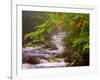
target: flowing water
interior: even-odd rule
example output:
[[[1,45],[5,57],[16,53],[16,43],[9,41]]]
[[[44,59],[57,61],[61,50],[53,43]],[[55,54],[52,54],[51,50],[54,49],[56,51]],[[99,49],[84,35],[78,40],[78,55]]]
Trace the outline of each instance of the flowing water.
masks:
[[[23,68],[27,69],[28,68],[42,68],[57,67],[63,67],[69,64],[65,62],[64,59],[59,59],[59,60],[54,57],[56,56],[63,53],[65,48],[64,45],[64,44],[63,40],[66,35],[66,32],[63,31],[61,32],[62,31],[58,32],[51,36],[51,42],[55,45],[57,49],[56,50],[52,50],[41,48],[43,47],[38,47],[32,48],[34,47],[29,47],[23,48],[22,53],[23,51],[22,57],[23,61],[22,59],[23,63]],[[35,64],[31,64],[27,63],[27,60],[31,57],[35,58],[33,57],[35,57],[38,62]]]

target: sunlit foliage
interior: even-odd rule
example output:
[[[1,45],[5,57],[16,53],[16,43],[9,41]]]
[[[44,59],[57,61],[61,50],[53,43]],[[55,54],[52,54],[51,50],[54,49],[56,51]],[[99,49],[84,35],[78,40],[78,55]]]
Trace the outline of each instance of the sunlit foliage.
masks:
[[[67,36],[64,38],[64,42],[66,47],[65,52],[65,54],[71,54],[71,52],[74,52],[74,56],[75,55],[72,59],[70,64],[71,66],[75,66],[79,65],[80,66],[85,65],[89,65],[89,14],[77,13],[66,13],[50,12],[45,12],[45,17],[40,17],[43,15],[39,15],[33,14],[31,12],[31,17],[41,18],[41,21],[43,18],[43,20],[39,25],[35,25],[34,30],[34,31],[24,35],[24,40],[26,40],[26,44],[25,42],[24,45],[25,46],[37,46],[45,44],[47,44],[45,45],[49,44],[48,42],[50,39],[51,34],[57,31],[66,31]],[[31,41],[27,41],[28,39]]]

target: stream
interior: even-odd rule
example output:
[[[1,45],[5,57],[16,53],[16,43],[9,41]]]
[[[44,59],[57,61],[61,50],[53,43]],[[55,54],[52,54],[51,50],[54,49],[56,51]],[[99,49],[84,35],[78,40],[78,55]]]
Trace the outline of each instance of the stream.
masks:
[[[62,31],[60,31],[56,33],[51,36],[51,42],[55,45],[57,49],[53,50],[46,49],[40,46],[38,47],[26,47],[22,49],[22,61],[23,65],[22,63],[23,69],[41,68],[47,68],[60,67],[64,67],[68,65],[69,63],[64,61],[64,59],[62,58],[55,58],[55,56],[56,56],[63,53],[65,48],[64,45],[64,44],[63,40],[66,35],[66,32]]]

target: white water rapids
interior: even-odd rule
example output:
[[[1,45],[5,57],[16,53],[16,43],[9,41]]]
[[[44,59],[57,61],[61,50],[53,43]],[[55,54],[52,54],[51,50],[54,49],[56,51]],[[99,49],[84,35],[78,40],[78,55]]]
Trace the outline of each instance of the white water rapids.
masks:
[[[63,53],[64,49],[64,44],[63,40],[66,34],[65,32],[59,32],[57,33],[50,38],[52,38],[51,42],[57,47],[57,50],[46,50],[47,52],[52,54],[53,53],[58,54]]]
[[[52,36],[51,37],[51,42],[55,45],[57,49],[55,50],[43,49],[42,47],[38,47],[32,48],[34,47],[29,47],[23,48],[22,53],[23,51],[23,53],[22,57],[24,62],[23,64],[23,68],[27,69],[28,68],[42,68],[57,67],[63,67],[69,64],[65,62],[64,63],[64,59],[58,59],[60,60],[56,59],[55,60],[57,61],[51,62],[50,63],[48,59],[52,60],[52,57],[54,57],[58,55],[63,53],[65,48],[64,45],[64,44],[63,40],[66,35],[66,32],[62,31],[63,32],[59,31],[61,32],[56,33]],[[37,64],[30,64],[25,62],[26,60],[27,62],[27,60],[30,56],[34,56],[38,59],[36,60],[39,60],[39,63]]]

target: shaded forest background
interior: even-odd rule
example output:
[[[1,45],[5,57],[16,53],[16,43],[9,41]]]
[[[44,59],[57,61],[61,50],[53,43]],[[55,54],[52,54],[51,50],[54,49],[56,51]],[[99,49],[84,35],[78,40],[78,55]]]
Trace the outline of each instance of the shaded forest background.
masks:
[[[70,66],[85,66],[89,65],[89,14],[77,13],[69,13],[47,12],[43,12],[27,11],[22,11],[22,24],[23,28],[22,35],[23,33],[22,38],[23,41],[22,46],[25,47],[29,46],[34,47],[44,45],[49,48],[51,47],[55,48],[55,46],[49,43],[50,37],[54,32],[62,30],[66,31],[67,36],[65,36],[64,40],[64,44],[66,48],[63,54],[58,55],[57,57],[61,57],[66,59],[65,60],[66,62],[70,62]]]

